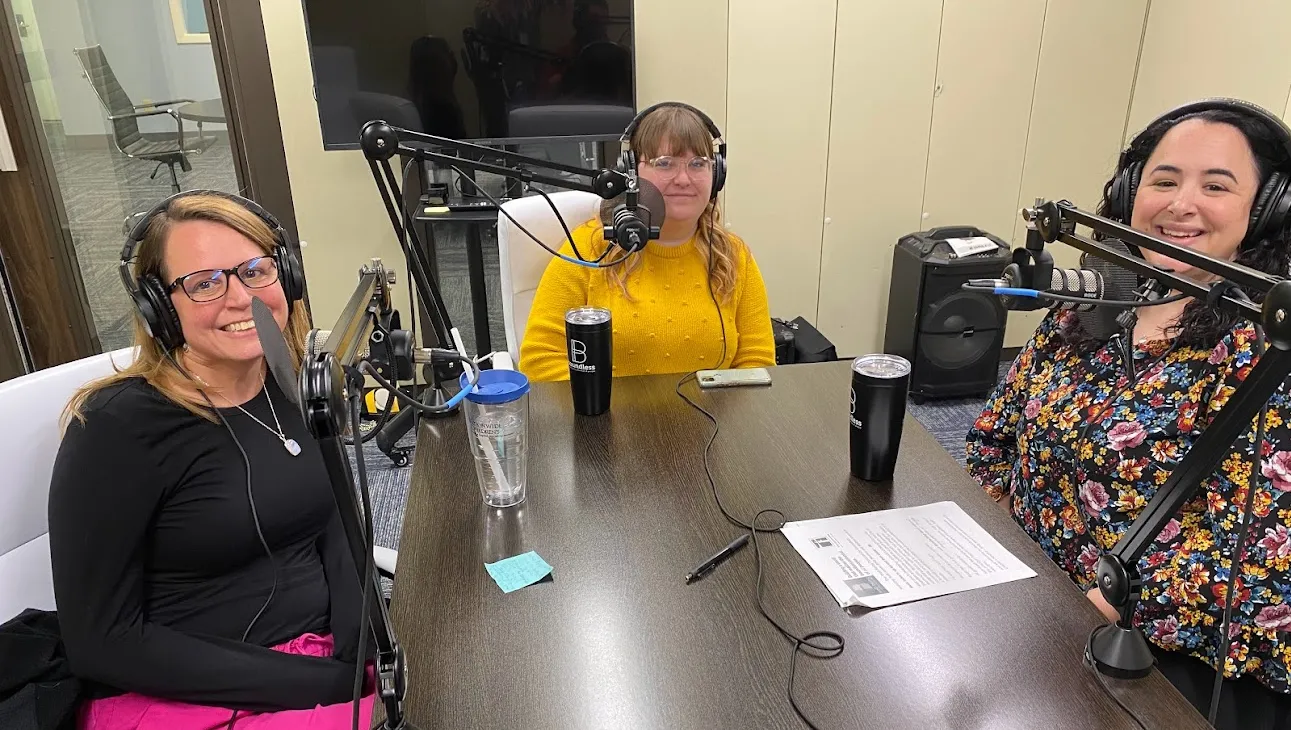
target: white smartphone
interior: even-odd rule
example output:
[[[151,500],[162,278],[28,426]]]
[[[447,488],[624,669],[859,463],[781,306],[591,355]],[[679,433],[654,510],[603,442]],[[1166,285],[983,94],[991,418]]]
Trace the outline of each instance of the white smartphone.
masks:
[[[762,368],[741,369],[703,370],[697,372],[697,378],[699,386],[704,389],[713,388],[750,386],[764,386],[773,383],[768,369]]]

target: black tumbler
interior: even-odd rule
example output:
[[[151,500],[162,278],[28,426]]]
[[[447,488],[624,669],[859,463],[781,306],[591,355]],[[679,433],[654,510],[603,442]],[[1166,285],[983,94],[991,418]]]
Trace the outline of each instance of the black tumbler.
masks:
[[[871,354],[859,357],[852,363],[852,379],[850,401],[850,450],[852,475],[870,481],[890,480],[893,476],[901,439],[911,367],[910,363],[902,357],[886,354]]]
[[[574,409],[577,414],[590,416],[605,413],[610,407],[612,379],[612,339],[611,316],[609,309],[593,307],[581,307],[567,311],[566,319],[567,350]]]

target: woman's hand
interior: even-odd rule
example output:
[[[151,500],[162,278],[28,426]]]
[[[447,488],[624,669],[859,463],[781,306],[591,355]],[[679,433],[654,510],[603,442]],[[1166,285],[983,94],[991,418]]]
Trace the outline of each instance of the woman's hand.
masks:
[[[1115,622],[1119,620],[1119,613],[1106,601],[1098,587],[1095,587],[1087,591],[1086,596],[1095,606],[1109,621]]]

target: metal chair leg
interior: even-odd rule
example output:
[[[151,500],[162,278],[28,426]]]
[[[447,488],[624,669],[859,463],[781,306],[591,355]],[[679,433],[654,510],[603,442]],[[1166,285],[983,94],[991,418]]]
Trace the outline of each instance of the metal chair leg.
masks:
[[[161,168],[164,162],[158,162],[154,169],[153,173],[150,176],[149,180],[155,179]]]
[[[175,163],[170,163],[169,168],[170,176],[172,180],[172,186],[176,194],[182,191],[175,171]]]

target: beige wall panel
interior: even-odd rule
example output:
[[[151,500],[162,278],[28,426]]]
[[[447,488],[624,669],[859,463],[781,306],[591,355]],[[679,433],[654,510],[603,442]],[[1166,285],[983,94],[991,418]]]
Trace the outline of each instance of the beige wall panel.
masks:
[[[815,322],[821,253],[825,181],[829,145],[836,6],[834,0],[801,0],[790,6],[768,0],[739,0],[729,5],[727,124],[725,133],[731,148],[730,172],[725,199],[727,217],[732,229],[748,242],[766,279],[771,313],[781,318],[802,315]]]
[[[818,328],[834,342],[841,356],[882,350],[893,247],[899,237],[921,228],[921,208],[937,61],[937,52],[942,0],[909,0],[899,3],[842,1],[838,8],[825,218],[820,281]]]

